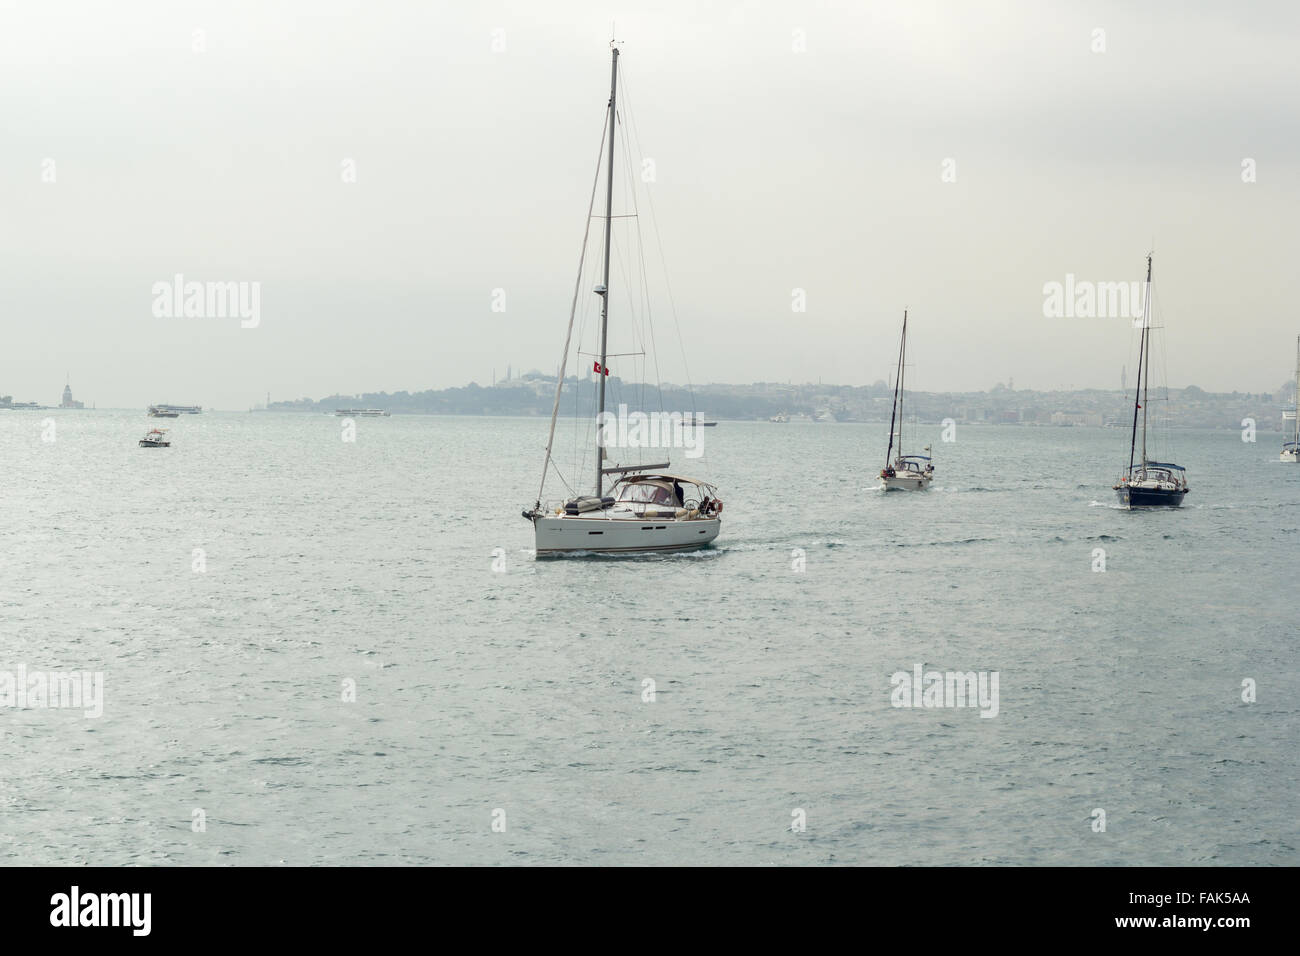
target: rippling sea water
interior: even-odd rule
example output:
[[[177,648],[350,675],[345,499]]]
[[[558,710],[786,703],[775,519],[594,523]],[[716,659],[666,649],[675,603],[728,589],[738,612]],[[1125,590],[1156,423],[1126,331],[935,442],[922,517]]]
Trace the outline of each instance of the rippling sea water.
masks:
[[[172,449],[136,448],[150,422],[140,412],[0,412],[3,552],[0,592],[0,671],[103,671],[105,713],[0,706],[6,773],[0,776],[0,862],[11,864],[462,864],[467,863],[1298,864],[1296,580],[1300,519],[1300,468],[1276,462],[1277,436],[1246,445],[1236,432],[1177,432],[1192,490],[1182,510],[1132,514],[1113,508],[1110,487],[1128,453],[1120,430],[959,426],[955,443],[934,441],[938,479],[926,495],[874,491],[886,426],[728,423],[707,431],[707,467],[727,504],[717,546],[694,555],[535,561],[530,526],[518,513],[535,499],[546,423],[536,419],[409,417],[357,421],[356,442],[342,442],[340,420],[321,415],[214,413],[171,421]],[[999,712],[891,707],[891,673],[925,668],[1000,673]],[[1244,679],[1257,681],[1257,702],[1242,702]],[[1106,832],[1092,832],[1094,809],[1106,810]]]

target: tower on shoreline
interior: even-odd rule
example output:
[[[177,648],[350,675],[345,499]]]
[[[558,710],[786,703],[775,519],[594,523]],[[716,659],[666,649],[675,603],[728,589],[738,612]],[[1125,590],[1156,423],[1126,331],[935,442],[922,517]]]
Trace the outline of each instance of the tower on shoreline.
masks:
[[[70,378],[65,384],[60,405],[61,408],[68,409],[84,409],[84,402],[74,400],[72,394],[70,387]]]

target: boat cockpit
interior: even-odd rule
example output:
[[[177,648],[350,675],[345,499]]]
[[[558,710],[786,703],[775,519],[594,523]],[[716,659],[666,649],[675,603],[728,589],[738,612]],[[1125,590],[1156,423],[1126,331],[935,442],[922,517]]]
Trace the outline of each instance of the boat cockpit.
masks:
[[[688,517],[714,514],[721,510],[721,503],[716,496],[716,488],[706,482],[674,475],[660,474],[642,474],[621,476],[610,489],[615,509],[629,511],[636,515],[664,517]]]
[[[1121,481],[1121,483],[1138,484],[1148,487],[1165,488],[1172,490],[1186,488],[1185,468],[1174,464],[1155,462],[1147,462],[1143,465],[1135,466],[1131,474]]]
[[[906,476],[921,477],[932,474],[934,470],[931,460],[928,456],[913,455],[898,457],[893,466],[889,466],[882,470],[882,477],[891,478],[895,477],[900,473]]]

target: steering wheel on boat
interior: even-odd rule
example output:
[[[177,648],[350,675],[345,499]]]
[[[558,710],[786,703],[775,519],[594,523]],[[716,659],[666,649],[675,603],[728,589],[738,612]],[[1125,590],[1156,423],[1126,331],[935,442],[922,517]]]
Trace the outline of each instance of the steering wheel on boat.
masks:
[[[694,498],[686,498],[683,503],[683,507],[688,510],[699,509],[701,504],[699,500]]]

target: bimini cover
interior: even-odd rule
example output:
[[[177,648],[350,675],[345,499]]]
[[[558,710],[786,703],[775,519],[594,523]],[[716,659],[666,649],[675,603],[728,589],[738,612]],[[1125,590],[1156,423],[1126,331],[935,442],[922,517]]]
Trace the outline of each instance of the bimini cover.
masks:
[[[620,502],[668,506],[674,507],[680,504],[673,481],[661,478],[639,478],[627,480],[619,485],[618,498]]]

